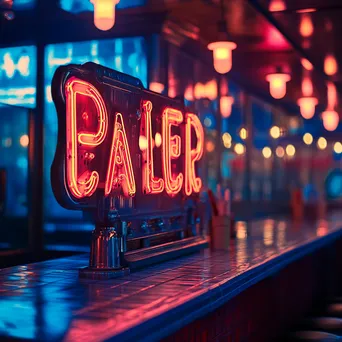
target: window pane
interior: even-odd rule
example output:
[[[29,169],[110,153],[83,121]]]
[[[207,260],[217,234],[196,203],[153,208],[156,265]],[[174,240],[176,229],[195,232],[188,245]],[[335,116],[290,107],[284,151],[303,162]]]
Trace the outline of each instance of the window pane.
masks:
[[[21,248],[27,246],[28,237],[27,224],[27,217],[28,213],[27,202],[28,166],[28,146],[29,142],[28,131],[28,117],[29,113],[27,109],[12,106],[0,105],[0,203],[0,250],[5,249]]]
[[[13,105],[18,105],[28,107],[35,107],[36,85],[36,50],[35,46],[19,46],[21,47],[1,48],[0,51],[0,102]]]

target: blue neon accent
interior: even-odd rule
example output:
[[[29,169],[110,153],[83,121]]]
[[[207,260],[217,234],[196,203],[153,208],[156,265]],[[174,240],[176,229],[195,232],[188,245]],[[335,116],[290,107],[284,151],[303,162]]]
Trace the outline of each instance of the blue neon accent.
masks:
[[[0,102],[13,105],[18,105],[32,108],[35,106],[36,88],[35,82],[36,82],[36,46],[19,46],[21,47],[1,48],[0,51]]]

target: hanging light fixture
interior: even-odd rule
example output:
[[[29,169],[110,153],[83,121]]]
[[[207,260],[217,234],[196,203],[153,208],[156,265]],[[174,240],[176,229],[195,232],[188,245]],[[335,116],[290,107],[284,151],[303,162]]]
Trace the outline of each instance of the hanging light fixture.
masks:
[[[312,96],[313,90],[312,82],[310,78],[311,77],[304,77],[302,81],[302,89],[303,97],[298,99],[297,103],[300,108],[300,112],[303,118],[306,119],[310,119],[314,116],[315,110],[315,108],[318,103],[318,99]]]
[[[338,69],[338,65],[336,59],[333,55],[329,54],[325,57],[324,62],[324,69],[325,73],[329,76],[332,76],[337,73]]]
[[[337,127],[339,123],[339,116],[337,112],[335,111],[335,107],[337,104],[337,93],[335,85],[333,82],[328,82],[327,85],[327,96],[328,104],[326,109],[322,114],[323,125],[326,130],[330,131],[334,131]]]
[[[338,113],[334,110],[327,110],[322,113],[323,124],[324,128],[328,131],[335,131],[339,123],[339,117]]]
[[[266,77],[266,81],[270,82],[269,83],[269,87],[271,96],[276,99],[280,99],[284,97],[286,94],[286,83],[290,81],[291,80],[291,76],[289,74],[282,72],[280,68],[277,68],[277,72],[276,73],[268,74]]]
[[[109,30],[114,26],[115,22],[115,9],[116,5],[121,1],[119,0],[90,0],[94,7],[94,25],[100,30],[105,31]]]
[[[231,70],[232,66],[232,50],[236,49],[237,44],[228,40],[228,32],[227,34],[225,15],[224,0],[221,0],[221,19],[218,24],[218,40],[207,45],[209,50],[213,51],[213,55],[214,67],[217,72],[221,74],[227,73]]]

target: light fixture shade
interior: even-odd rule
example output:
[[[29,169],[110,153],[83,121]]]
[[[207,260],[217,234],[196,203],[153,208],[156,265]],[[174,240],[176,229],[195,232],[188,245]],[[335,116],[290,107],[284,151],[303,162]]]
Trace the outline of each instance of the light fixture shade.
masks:
[[[214,68],[218,73],[223,74],[227,73],[231,70],[232,66],[232,50],[236,49],[237,45],[233,42],[225,41],[218,41],[209,44],[208,47],[209,50],[213,51]]]
[[[232,106],[234,102],[234,98],[231,96],[221,96],[220,101],[220,106],[221,114],[223,118],[227,118],[230,117],[232,109]]]
[[[322,113],[323,124],[324,128],[328,131],[335,131],[339,123],[339,116],[337,112],[333,110],[327,110]]]
[[[109,30],[114,26],[115,22],[115,6],[121,1],[119,0],[90,0],[94,7],[94,25],[100,30],[105,31]]]
[[[310,119],[314,116],[315,112],[315,108],[318,103],[318,102],[317,98],[313,97],[303,97],[299,99],[298,99],[297,103],[300,108],[300,112],[303,118],[306,119]]]
[[[269,83],[269,87],[271,96],[276,99],[280,99],[284,97],[286,94],[286,83],[290,81],[292,77],[288,74],[282,73],[273,73],[275,74],[270,74],[266,76],[266,81],[270,82]]]

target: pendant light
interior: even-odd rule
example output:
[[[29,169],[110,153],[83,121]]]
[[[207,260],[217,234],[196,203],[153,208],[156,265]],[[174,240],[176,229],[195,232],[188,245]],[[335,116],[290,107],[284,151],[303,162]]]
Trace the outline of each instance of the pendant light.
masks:
[[[313,90],[312,82],[309,76],[307,76],[303,78],[302,83],[302,91],[303,97],[299,98],[297,102],[297,103],[300,108],[300,112],[303,118],[306,119],[310,119],[314,116],[315,112],[315,107],[316,107],[318,103],[318,99],[312,96]]]
[[[115,9],[116,5],[121,1],[119,0],[90,0],[94,7],[94,25],[100,30],[105,31],[109,30],[114,26],[115,22]]]
[[[269,83],[269,88],[271,96],[276,99],[280,99],[284,97],[286,94],[286,83],[290,81],[291,80],[291,76],[289,74],[282,72],[281,68],[277,68],[277,69],[276,73],[268,74],[266,77],[266,81],[270,82]]]
[[[328,105],[326,109],[322,114],[323,125],[326,130],[330,131],[334,131],[338,127],[339,121],[339,116],[337,112],[335,111],[335,107],[337,104],[337,93],[336,88],[334,83],[328,81],[327,86],[327,95]]]
[[[232,68],[232,50],[236,49],[237,44],[228,40],[228,33],[226,28],[227,24],[226,25],[225,15],[224,0],[221,0],[221,19],[218,24],[218,40],[207,45],[209,50],[213,51],[213,61],[215,70],[219,73],[222,74],[228,73]]]

